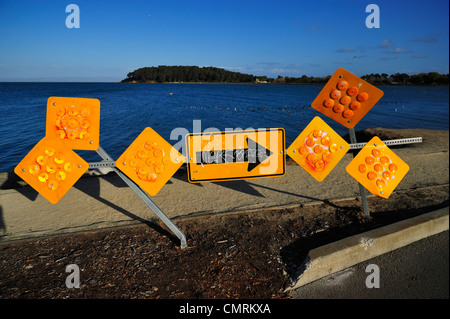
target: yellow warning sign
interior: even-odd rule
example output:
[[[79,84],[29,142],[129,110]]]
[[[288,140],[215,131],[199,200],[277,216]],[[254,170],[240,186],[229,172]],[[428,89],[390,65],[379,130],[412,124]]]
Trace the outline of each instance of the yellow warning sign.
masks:
[[[392,192],[397,186],[409,170],[409,166],[382,142],[378,137],[374,137],[367,143],[349,164],[346,169],[347,172],[374,195],[384,198],[388,198]]]
[[[64,195],[86,171],[90,165],[86,162],[72,150],[66,147],[60,139],[52,136],[47,136],[37,143],[33,148],[15,168],[15,173],[53,204],[56,204]]]
[[[381,90],[346,70],[340,67],[333,75],[312,103],[313,108],[348,128],[353,128],[378,101],[384,94]]]
[[[150,195],[154,197],[184,162],[184,156],[181,154],[155,131],[151,128],[147,126],[141,133],[117,160],[115,163],[116,167],[118,168]]]
[[[47,102],[46,135],[54,136],[63,141],[66,146],[71,149],[82,150],[97,150],[99,146],[100,116],[100,101],[96,99],[84,98],[58,97],[50,97]]]
[[[191,133],[186,136],[188,163],[188,180],[193,183],[202,182],[222,181],[281,176],[285,174],[285,136],[284,129],[280,128],[265,129],[199,133]]]
[[[348,151],[351,146],[342,138],[328,125],[319,117],[315,117],[289,147],[287,151],[288,155],[302,167],[319,182],[323,181],[325,178]]]

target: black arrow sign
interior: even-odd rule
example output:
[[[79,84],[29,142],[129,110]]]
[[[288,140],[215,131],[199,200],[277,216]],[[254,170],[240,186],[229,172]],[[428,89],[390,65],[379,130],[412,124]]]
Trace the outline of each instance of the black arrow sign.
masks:
[[[197,159],[196,163],[204,165],[213,164],[233,163],[237,163],[248,162],[248,166],[247,171],[250,172],[266,159],[274,153],[272,152],[261,145],[250,139],[246,137],[248,148],[241,149],[219,150],[197,152],[196,155]]]

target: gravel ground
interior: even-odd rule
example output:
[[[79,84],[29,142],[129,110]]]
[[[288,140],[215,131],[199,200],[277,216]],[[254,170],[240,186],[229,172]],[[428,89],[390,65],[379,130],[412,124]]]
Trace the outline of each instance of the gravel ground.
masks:
[[[368,198],[371,211],[371,218],[364,217],[359,200],[330,201],[319,204],[301,205],[297,207],[215,215],[182,220],[178,224],[188,235],[188,248],[183,250],[178,247],[178,241],[160,224],[149,224],[42,238],[0,244],[0,298],[50,298],[54,299],[75,298],[122,298],[126,299],[143,298],[184,298],[189,299],[208,298],[259,298],[289,298],[289,294],[283,292],[290,282],[290,278],[310,249],[358,233],[443,207],[448,206],[448,186],[439,186],[394,193],[388,200],[372,197]],[[66,287],[66,266],[76,264],[80,270],[80,289],[70,289]]]

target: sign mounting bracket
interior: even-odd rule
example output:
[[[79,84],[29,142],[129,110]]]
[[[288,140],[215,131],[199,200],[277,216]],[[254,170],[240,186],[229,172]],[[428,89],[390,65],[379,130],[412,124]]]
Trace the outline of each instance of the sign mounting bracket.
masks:
[[[366,217],[370,217],[370,212],[368,204],[366,190],[362,184],[358,183],[361,197],[361,199],[363,206],[364,213]],[[352,144],[351,145],[357,144],[357,141],[355,132],[354,128],[350,128],[349,131],[350,140]]]
[[[187,248],[187,242],[186,237],[184,234],[158,206],[151,200],[147,193],[143,191],[143,190],[124,174],[114,166],[110,165],[114,171],[144,202],[164,223],[180,240],[180,248],[183,249]],[[100,145],[96,152],[105,162],[106,165],[111,162],[115,163],[112,158],[108,154]]]

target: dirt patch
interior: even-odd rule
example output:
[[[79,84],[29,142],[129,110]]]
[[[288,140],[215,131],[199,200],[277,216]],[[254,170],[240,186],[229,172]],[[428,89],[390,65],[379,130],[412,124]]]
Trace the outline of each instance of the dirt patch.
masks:
[[[188,248],[183,250],[178,247],[179,242],[159,224],[151,224],[0,244],[0,298],[195,298],[290,298],[283,290],[290,285],[290,280],[310,249],[362,232],[448,206],[449,189],[447,185],[393,193],[387,200],[369,196],[371,215],[368,219],[363,214],[360,201],[355,199],[323,202],[287,208],[271,209],[242,213],[232,213],[174,221],[188,237]],[[65,284],[68,274],[65,267],[70,264],[77,264],[80,269],[80,289],[68,289]]]
[[[372,128],[369,128],[361,131],[356,131],[355,134],[357,141],[361,143],[370,141],[374,136],[378,136],[382,140],[400,139],[405,138],[413,137],[411,132],[415,130],[408,130],[404,129],[400,130],[396,129]],[[342,136],[346,141],[350,143],[350,139],[349,134]]]

